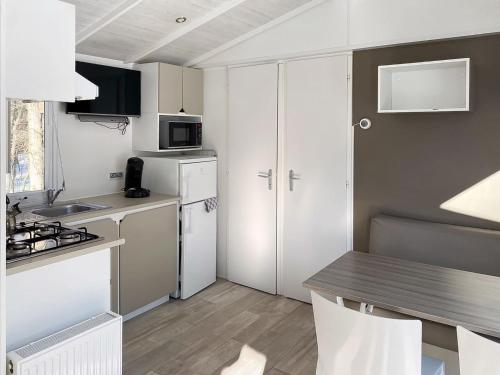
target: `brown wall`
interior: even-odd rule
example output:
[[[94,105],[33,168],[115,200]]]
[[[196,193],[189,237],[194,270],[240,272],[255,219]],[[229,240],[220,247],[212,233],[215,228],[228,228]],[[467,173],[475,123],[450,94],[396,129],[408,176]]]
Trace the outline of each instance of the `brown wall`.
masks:
[[[495,229],[500,229],[500,225],[445,211],[439,208],[440,204],[500,169],[500,35],[487,36],[367,50],[353,52],[353,119],[356,123],[363,117],[369,117],[373,123],[372,128],[364,132],[356,126],[354,140],[354,249],[364,251],[368,249],[370,219],[379,213],[383,213],[438,222]],[[458,58],[471,58],[471,112],[435,113],[377,114],[377,66],[381,65]]]

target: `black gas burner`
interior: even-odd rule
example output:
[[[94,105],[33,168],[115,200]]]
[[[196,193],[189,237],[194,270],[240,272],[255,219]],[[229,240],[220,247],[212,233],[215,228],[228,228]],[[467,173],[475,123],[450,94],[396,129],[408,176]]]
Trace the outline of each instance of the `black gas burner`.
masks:
[[[102,239],[96,235],[88,233],[86,228],[71,229],[62,226],[61,222],[48,223],[35,223],[28,224],[22,223],[16,227],[16,231],[7,240],[7,263],[13,262],[35,256],[42,255],[46,253],[56,251],[71,245],[77,245],[86,242]]]

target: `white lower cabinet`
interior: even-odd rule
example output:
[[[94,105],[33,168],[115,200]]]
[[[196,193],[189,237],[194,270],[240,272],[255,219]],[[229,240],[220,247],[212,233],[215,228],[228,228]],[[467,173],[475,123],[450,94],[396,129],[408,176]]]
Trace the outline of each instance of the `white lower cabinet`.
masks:
[[[345,55],[335,56],[250,67],[229,69],[228,183],[228,278],[232,281],[274,294],[279,293],[291,298],[310,302],[309,293],[302,286],[302,282],[346,252],[349,245],[349,193],[350,167],[349,80],[349,57]]]
[[[103,250],[75,257],[7,276],[6,281],[6,337],[7,351],[11,351],[90,318],[110,309],[110,249]]]

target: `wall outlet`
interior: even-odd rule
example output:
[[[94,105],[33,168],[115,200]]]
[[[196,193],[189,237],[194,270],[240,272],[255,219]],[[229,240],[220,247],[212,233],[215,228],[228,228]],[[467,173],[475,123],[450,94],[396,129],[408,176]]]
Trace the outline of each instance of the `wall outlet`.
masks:
[[[112,172],[109,174],[109,178],[112,179],[123,178],[123,172]]]

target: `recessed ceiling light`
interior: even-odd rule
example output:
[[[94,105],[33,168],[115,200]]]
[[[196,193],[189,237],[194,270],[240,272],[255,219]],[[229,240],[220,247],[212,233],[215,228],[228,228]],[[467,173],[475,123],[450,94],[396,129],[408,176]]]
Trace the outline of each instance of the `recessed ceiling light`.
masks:
[[[187,21],[187,17],[183,16],[181,17],[176,18],[176,22],[180,24],[185,23]]]

